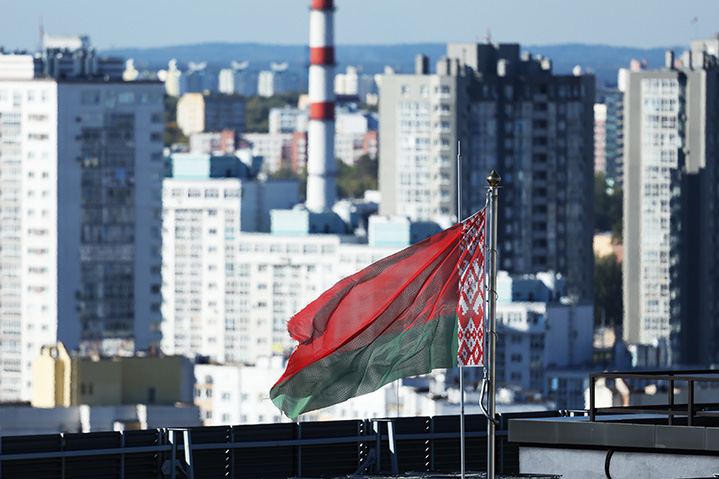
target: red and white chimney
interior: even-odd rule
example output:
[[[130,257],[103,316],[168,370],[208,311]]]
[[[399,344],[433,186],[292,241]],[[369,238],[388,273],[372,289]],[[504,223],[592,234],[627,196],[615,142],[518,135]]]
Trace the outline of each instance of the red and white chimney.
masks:
[[[336,183],[337,167],[334,152],[335,122],[334,74],[335,64],[333,29],[333,21],[334,9],[333,0],[312,0],[310,15],[310,36],[309,40],[310,54],[309,81],[310,119],[308,127],[307,193],[306,206],[309,211],[316,212],[331,211],[336,199]]]

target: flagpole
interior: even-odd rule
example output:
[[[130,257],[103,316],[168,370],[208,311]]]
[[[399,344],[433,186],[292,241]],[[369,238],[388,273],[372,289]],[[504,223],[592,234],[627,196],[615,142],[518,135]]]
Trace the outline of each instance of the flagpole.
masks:
[[[489,191],[490,195],[489,208],[489,251],[488,288],[488,322],[487,341],[488,349],[487,354],[488,372],[487,389],[488,393],[487,402],[487,410],[489,417],[487,424],[487,479],[495,479],[495,444],[496,426],[495,422],[496,408],[496,371],[495,367],[496,361],[496,298],[497,254],[497,219],[498,185],[502,178],[493,169],[487,179],[490,186]]]
[[[459,370],[460,408],[460,451],[461,473],[461,479],[465,479],[465,412],[464,377],[464,370],[463,365],[460,365]],[[458,140],[457,147],[457,221],[459,224],[462,220],[462,185],[461,176],[462,172],[461,157],[461,144]]]

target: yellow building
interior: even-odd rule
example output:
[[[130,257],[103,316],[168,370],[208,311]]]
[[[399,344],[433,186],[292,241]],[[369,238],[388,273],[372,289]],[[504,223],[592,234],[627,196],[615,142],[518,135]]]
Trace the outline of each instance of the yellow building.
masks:
[[[43,347],[34,364],[33,393],[32,406],[41,408],[66,407],[79,405],[102,406],[132,404],[150,404],[167,405],[179,402],[192,403],[194,385],[193,364],[189,359],[181,356],[145,356],[106,358],[79,358],[70,356],[62,343],[56,345]]]
[[[177,123],[183,134],[188,137],[192,134],[205,131],[205,101],[203,93],[184,93],[177,102]]]

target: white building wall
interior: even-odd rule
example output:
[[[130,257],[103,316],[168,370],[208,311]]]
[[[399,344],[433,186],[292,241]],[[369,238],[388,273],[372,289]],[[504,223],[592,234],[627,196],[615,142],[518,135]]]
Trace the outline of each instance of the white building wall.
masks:
[[[2,327],[0,353],[0,400],[29,400],[31,396],[32,361],[44,344],[54,344],[60,339],[72,350],[80,345],[82,333],[78,309],[81,305],[82,278],[80,260],[83,220],[80,206],[83,193],[82,168],[99,166],[85,153],[83,127],[106,127],[107,115],[128,114],[134,119],[132,158],[124,160],[133,170],[117,169],[114,176],[98,180],[110,182],[133,175],[135,196],[133,200],[144,205],[135,213],[132,227],[135,243],[124,250],[134,261],[134,317],[131,324],[114,325],[114,330],[127,349],[144,349],[159,340],[159,290],[152,287],[159,284],[160,222],[159,194],[162,140],[162,85],[153,83],[87,82],[60,82],[44,80],[0,81],[0,121],[3,137],[0,143],[3,199],[2,209],[3,229],[1,233],[3,282],[0,320]],[[96,219],[95,224],[113,225],[110,219]]]
[[[235,73],[233,69],[229,68],[225,68],[220,70],[218,78],[218,89],[220,93],[229,94],[235,94]]]
[[[669,280],[671,276],[670,247],[671,225],[670,190],[672,186],[669,171],[678,167],[679,149],[682,145],[679,115],[681,90],[678,80],[663,78],[646,78],[641,80],[641,129],[642,141],[640,165],[640,183],[642,203],[641,214],[641,247],[640,268],[639,343],[650,344],[669,337],[670,329],[669,319],[671,315],[670,307]]]
[[[163,258],[163,299],[162,349],[165,353],[192,356],[196,354],[209,356],[218,361],[225,361],[225,341],[226,247],[233,245],[242,221],[241,213],[242,181],[238,179],[182,180],[168,178],[163,181]]]
[[[1,234],[2,289],[0,359],[2,366],[0,377],[0,397],[4,400],[31,399],[32,361],[42,345],[54,341],[57,334],[57,248],[57,205],[52,199],[57,195],[57,124],[57,85],[54,81],[24,82],[0,82],[0,127],[2,131],[0,168],[2,168],[2,228]]]
[[[545,382],[545,368],[563,368],[586,365],[592,363],[593,315],[593,307],[589,305],[576,305],[535,302],[520,302],[518,303],[498,303],[497,308],[498,337],[497,358],[497,382],[519,386],[523,389],[542,390]]]
[[[135,404],[129,405],[92,407],[86,405],[66,407],[46,408],[34,408],[27,406],[8,406],[0,407],[0,430],[4,436],[91,432],[122,430],[122,424],[133,423],[134,427],[138,426],[143,429],[151,429],[163,427],[195,427],[201,425],[198,407],[190,405],[175,406]]]
[[[266,173],[273,173],[279,171],[282,166],[282,156],[283,146],[292,144],[292,133],[286,133],[275,134],[269,133],[245,133],[242,137],[252,145],[251,150],[253,156],[260,156],[264,157],[263,170]]]
[[[258,78],[258,84],[257,91],[259,96],[268,97],[275,95],[276,85],[276,74],[271,71],[260,71]]]
[[[306,132],[309,119],[309,111],[306,109],[302,109],[286,106],[282,108],[272,108],[269,113],[269,133],[274,134],[281,133]]]
[[[260,358],[255,366],[245,365],[213,365],[199,364],[195,366],[195,377],[197,382],[195,403],[200,409],[200,413],[206,426],[291,422],[272,402],[269,397],[269,391],[285,370],[282,357],[276,356],[271,358]],[[396,415],[395,405],[397,392],[403,396],[414,397],[412,388],[400,388],[398,383],[393,383],[373,393],[348,400],[340,404],[301,415],[300,420],[304,421],[358,419],[392,416]]]

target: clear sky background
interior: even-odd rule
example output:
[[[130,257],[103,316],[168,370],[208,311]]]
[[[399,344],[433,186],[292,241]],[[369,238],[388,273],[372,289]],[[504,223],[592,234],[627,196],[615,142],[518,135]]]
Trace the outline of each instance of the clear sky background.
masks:
[[[719,0],[373,0],[336,0],[336,44],[383,44],[464,41],[482,41],[489,28],[494,42],[516,42],[526,45],[544,45],[562,43],[581,43],[639,47],[688,46],[690,39],[711,37],[719,28]],[[3,10],[0,20],[0,45],[8,50],[37,48],[41,21],[47,34],[87,34],[97,49],[128,47],[155,47],[207,42],[251,42],[301,45],[307,43],[309,0],[2,0]]]

